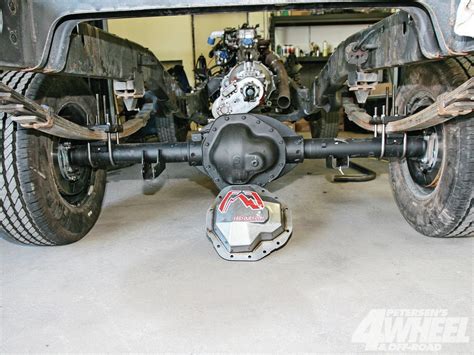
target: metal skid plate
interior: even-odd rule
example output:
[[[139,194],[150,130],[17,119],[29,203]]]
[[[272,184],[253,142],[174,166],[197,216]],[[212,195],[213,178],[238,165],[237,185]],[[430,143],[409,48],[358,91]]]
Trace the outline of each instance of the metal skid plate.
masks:
[[[224,188],[209,209],[207,215],[207,234],[218,254],[226,260],[239,261],[255,261],[259,260],[285,245],[292,234],[292,228],[291,215],[286,205],[267,190],[259,186],[253,185],[234,185]]]

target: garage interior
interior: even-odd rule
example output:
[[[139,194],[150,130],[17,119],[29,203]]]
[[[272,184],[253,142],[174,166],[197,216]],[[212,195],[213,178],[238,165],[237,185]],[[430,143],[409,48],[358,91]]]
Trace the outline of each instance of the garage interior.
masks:
[[[324,160],[307,160],[288,175],[266,186],[292,208],[293,235],[283,248],[256,262],[231,262],[221,259],[206,236],[206,212],[220,191],[210,179],[185,163],[169,164],[159,178],[150,182],[141,181],[141,165],[108,171],[106,196],[98,223],[84,239],[68,246],[35,248],[0,238],[1,291],[0,298],[0,353],[122,352],[189,353],[266,353],[363,352],[366,344],[354,338],[354,333],[371,310],[448,310],[451,317],[469,317],[466,332],[473,340],[474,290],[474,238],[426,238],[411,228],[400,213],[390,187],[387,159],[354,159],[354,161],[377,174],[371,181],[339,183],[333,181],[342,171],[327,168]],[[193,86],[194,64],[202,53],[206,58],[210,49],[207,40],[211,32],[244,24],[258,25],[261,36],[271,38],[273,47],[297,52],[303,82],[309,82],[321,69],[333,49],[349,35],[378,21],[381,15],[344,16],[304,10],[227,13],[108,20],[108,31],[148,47],[167,68],[181,64]],[[369,138],[374,135],[350,123],[341,112],[339,138]],[[380,110],[391,87],[382,83],[368,100]],[[443,345],[443,352],[471,353],[474,345],[470,341]],[[311,138],[311,127],[307,121],[287,125],[307,138]],[[342,174],[362,174],[348,168]],[[190,130],[197,131],[201,128],[194,123]]]

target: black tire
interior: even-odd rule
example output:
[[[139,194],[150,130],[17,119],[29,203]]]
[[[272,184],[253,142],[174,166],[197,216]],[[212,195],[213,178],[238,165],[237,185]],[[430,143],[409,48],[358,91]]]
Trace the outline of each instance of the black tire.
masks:
[[[341,114],[339,111],[331,112],[328,113],[324,111],[320,112],[321,117],[317,119],[310,119],[310,126],[312,138],[337,138],[339,131],[339,126]]]
[[[0,200],[1,204],[0,215],[0,234],[26,244],[41,245],[63,245],[77,241],[86,235],[96,222],[100,214],[106,181],[106,171],[83,168],[76,170],[77,181],[68,180],[62,175],[54,152],[60,140],[33,130],[25,129],[13,122],[8,114],[0,113],[1,118],[0,135],[0,145],[3,153],[0,162]],[[75,123],[85,123],[86,116],[95,117],[95,101],[84,81],[65,77],[21,72],[7,72],[2,77],[2,82],[31,99],[48,106],[63,116],[69,116]]]
[[[398,207],[404,217],[418,232],[431,237],[461,237],[474,235],[474,198],[473,193],[474,171],[474,116],[456,118],[425,132],[435,134],[438,150],[437,159],[432,159],[433,163],[431,166],[422,165],[418,160],[408,159],[392,161],[389,168],[390,181]],[[406,106],[408,113],[414,113],[433,103],[439,95],[458,86],[474,74],[471,60],[464,58],[463,60],[451,59],[445,61],[405,67],[402,78],[403,84],[396,99],[396,105],[402,109]]]
[[[183,142],[186,140],[189,129],[189,125],[186,121],[175,118],[171,116],[161,116],[156,118],[156,124],[158,140],[161,142],[167,142],[172,143],[179,142]]]

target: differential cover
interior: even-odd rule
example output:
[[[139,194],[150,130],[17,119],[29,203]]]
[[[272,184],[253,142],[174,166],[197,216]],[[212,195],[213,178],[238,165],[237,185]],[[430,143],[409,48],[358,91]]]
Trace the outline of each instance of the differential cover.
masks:
[[[288,208],[276,197],[261,187],[254,185],[241,185],[239,186],[230,186],[222,190],[210,208],[207,215],[207,234],[219,255],[226,260],[254,261],[259,260],[285,245],[292,233],[291,217]]]
[[[207,132],[203,142],[203,155],[202,162],[205,173],[212,178],[215,184],[221,189],[231,185],[258,185],[263,186],[279,177],[284,170],[293,168],[291,164],[286,164],[286,151],[285,138],[297,135],[283,124],[270,117],[260,115],[246,114],[244,115],[235,115],[221,116],[206,128]]]

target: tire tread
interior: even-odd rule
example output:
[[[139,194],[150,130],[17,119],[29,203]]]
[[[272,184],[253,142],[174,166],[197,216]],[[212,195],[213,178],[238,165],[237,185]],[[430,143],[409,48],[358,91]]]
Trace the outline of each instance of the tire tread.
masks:
[[[0,163],[0,186],[2,186],[0,215],[0,230],[5,234],[24,244],[41,245],[53,245],[54,243],[41,233],[38,226],[32,217],[32,212],[29,208],[23,197],[25,193],[30,193],[21,188],[29,185],[29,181],[19,181],[20,176],[22,171],[18,169],[18,159],[26,158],[18,155],[16,147],[22,142],[16,136],[17,124],[11,120],[10,116],[4,113],[0,113],[2,117],[0,129],[0,144],[3,154]],[[1,77],[2,82],[8,85],[20,94],[25,95],[30,83],[37,74],[22,72],[7,72]]]

